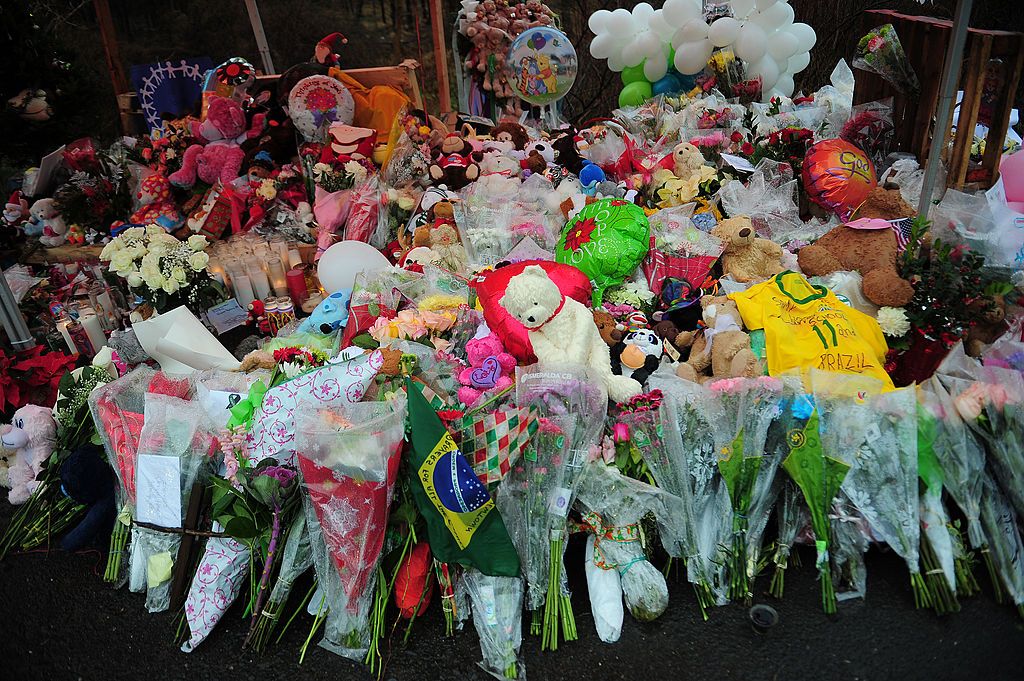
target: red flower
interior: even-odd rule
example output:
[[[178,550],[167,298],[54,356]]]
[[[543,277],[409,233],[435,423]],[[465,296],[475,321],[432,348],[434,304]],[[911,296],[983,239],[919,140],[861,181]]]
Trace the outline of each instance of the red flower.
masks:
[[[776,145],[780,142],[780,137],[779,132],[775,131],[777,132],[772,132],[769,136],[769,145]]]
[[[745,142],[741,147],[741,153],[749,156],[754,153],[754,146],[749,142]]]
[[[285,348],[281,348],[274,350],[273,355],[274,360],[279,363],[288,362],[302,354],[302,351],[296,347],[287,347]]]
[[[584,220],[579,220],[571,226],[565,237],[565,248],[569,251],[576,251],[584,244],[590,242],[591,236],[597,225],[594,218],[588,218]]]
[[[730,138],[733,143],[740,143],[743,139],[743,135],[738,131],[734,131]]]

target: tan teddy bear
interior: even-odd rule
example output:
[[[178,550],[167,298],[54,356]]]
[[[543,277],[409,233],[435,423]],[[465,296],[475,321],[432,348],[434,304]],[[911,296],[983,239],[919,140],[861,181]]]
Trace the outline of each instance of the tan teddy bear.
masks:
[[[673,172],[675,176],[684,179],[701,172],[702,167],[707,165],[703,155],[696,146],[688,142],[682,142],[675,146],[672,152]]]
[[[715,379],[741,377],[755,377],[763,374],[762,365],[751,349],[749,335],[742,330],[741,317],[735,302],[724,296],[703,296],[700,302],[707,327],[703,333],[697,334],[691,348],[688,360],[679,364],[676,371],[678,376],[689,381],[702,383]],[[712,374],[707,374],[709,368]]]
[[[877,306],[902,307],[909,303],[915,292],[910,282],[900,277],[897,267],[898,245],[895,232],[891,229],[856,229],[840,224],[825,234],[813,244],[801,249],[798,254],[798,261],[801,271],[808,276],[824,276],[840,270],[857,271],[863,276],[862,289],[865,297]],[[856,218],[872,218],[891,220],[915,216],[915,211],[901,197],[898,189],[876,187],[855,214]]]
[[[738,282],[762,281],[785,270],[782,263],[783,249],[772,241],[757,237],[750,216],[736,216],[720,221],[710,233],[725,242],[725,249],[721,257],[723,275],[730,275]]]

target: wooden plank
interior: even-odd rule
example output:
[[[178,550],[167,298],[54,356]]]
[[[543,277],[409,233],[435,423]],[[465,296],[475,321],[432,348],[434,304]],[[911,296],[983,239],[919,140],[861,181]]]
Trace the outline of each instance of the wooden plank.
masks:
[[[104,52],[106,62],[115,95],[129,90],[129,83],[121,59],[115,29],[113,23],[108,0],[93,0],[93,4]]]
[[[1024,36],[1017,35],[1016,59],[1011,68],[1005,69],[1009,75],[1002,88],[1004,99],[1004,104],[994,112],[986,142],[986,147],[982,162],[982,167],[990,170],[988,186],[992,185],[998,180],[999,168],[1003,145],[1009,124],[1010,114],[1014,104],[1013,96],[1016,91],[1024,69]]]
[[[71,263],[82,262],[97,262],[103,247],[98,245],[93,246],[83,245],[78,246],[70,245],[65,245],[53,248],[43,248],[38,246],[38,241],[33,246],[29,246],[23,253],[20,262],[35,264]]]
[[[437,80],[439,109],[441,114],[451,111],[450,85],[448,71],[447,43],[445,33],[447,27],[444,20],[442,0],[429,0],[429,4],[436,76]]]
[[[985,71],[990,55],[992,44],[991,36],[968,34],[969,49],[965,63],[961,87],[964,93],[956,120],[957,134],[951,151],[947,159],[948,165],[947,185],[958,188],[963,186],[970,163],[970,154],[974,131],[981,103]]]

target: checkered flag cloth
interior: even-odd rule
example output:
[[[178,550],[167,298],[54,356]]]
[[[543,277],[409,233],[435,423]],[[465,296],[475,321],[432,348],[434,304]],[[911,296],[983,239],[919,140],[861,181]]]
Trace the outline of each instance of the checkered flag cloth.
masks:
[[[471,464],[479,479],[486,485],[495,484],[505,477],[529,445],[538,428],[537,409],[529,408],[505,407],[489,413],[485,412],[465,416],[462,421],[462,435],[461,450]]]

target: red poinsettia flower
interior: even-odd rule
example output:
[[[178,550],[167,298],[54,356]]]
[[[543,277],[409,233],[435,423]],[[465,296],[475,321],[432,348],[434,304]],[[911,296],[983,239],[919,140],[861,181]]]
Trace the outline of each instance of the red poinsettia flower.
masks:
[[[10,372],[10,358],[0,349],[0,411],[5,411],[8,405],[16,408],[20,406],[20,389]]]
[[[569,251],[576,251],[584,244],[591,240],[591,236],[597,225],[595,218],[589,218],[577,221],[570,229],[565,238],[565,248]]]
[[[741,153],[748,156],[754,154],[754,146],[749,142],[745,142],[741,147]]]

